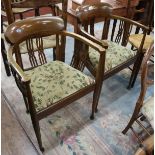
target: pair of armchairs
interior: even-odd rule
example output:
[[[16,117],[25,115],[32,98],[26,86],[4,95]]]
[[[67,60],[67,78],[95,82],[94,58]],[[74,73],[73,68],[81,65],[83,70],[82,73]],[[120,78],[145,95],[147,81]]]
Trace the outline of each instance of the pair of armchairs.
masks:
[[[125,18],[112,15],[112,9],[110,5],[105,3],[97,4],[91,6],[83,6],[78,10],[77,14],[79,21],[79,34],[77,34],[65,31],[66,25],[62,19],[57,17],[38,17],[22,20],[9,25],[5,33],[5,37],[7,41],[11,45],[7,54],[7,55],[15,81],[23,96],[27,110],[30,114],[32,122],[39,146],[42,151],[44,150],[42,144],[39,123],[40,120],[67,105],[93,91],[93,99],[91,119],[94,119],[94,113],[97,112],[97,107],[102,86],[102,81],[128,66],[134,63],[134,69],[131,78],[130,83],[134,83],[133,79],[137,76],[135,73],[139,68],[144,54],[142,48],[145,38],[147,27]],[[126,47],[129,35],[133,26],[139,26],[143,31],[144,35],[143,40],[139,49],[137,52],[133,51]],[[55,36],[56,38],[56,61],[48,62],[48,61],[44,46],[44,37]],[[70,66],[64,62],[66,35],[75,38],[75,48]],[[104,22],[104,26],[102,36],[100,40],[93,36],[95,34],[94,29],[94,24],[102,19]],[[23,42],[27,51],[25,54],[29,61],[29,65],[25,60],[21,51]],[[94,79],[82,73],[86,66],[94,76]],[[112,24],[113,25],[110,40],[108,33]],[[89,27],[90,31],[86,32]]]

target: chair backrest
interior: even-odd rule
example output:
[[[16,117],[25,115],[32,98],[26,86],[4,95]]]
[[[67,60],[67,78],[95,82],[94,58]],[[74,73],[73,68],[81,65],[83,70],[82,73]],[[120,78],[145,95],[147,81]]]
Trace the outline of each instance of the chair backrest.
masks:
[[[56,49],[57,53],[62,52],[65,48],[65,37],[61,36],[61,39],[59,36],[60,32],[65,29],[64,23],[62,18],[57,17],[44,17],[44,18],[37,16],[39,17],[31,18],[27,19],[16,22],[8,26],[5,36],[6,40],[12,45],[16,58],[16,60],[19,66],[24,70],[33,68],[43,64],[47,63],[47,58],[45,54],[44,44],[47,42],[43,41],[44,37],[52,36],[52,35],[56,36]],[[27,53],[26,55],[25,53],[23,58],[22,55],[20,51],[25,45],[26,51],[27,49]],[[57,58],[57,59],[62,60],[61,55],[61,53]],[[26,57],[30,60],[24,63],[24,60],[26,60]]]
[[[4,8],[8,8],[4,10],[6,10],[7,17],[8,19],[8,23],[10,24],[14,22],[14,18],[12,9],[13,7],[16,8],[35,8],[44,7],[53,6],[57,4],[62,4],[62,18],[63,18],[65,22],[65,27],[67,24],[67,14],[66,14],[67,12],[68,0],[46,0],[42,1],[34,0],[2,0],[2,1]],[[15,2],[18,1],[17,3]],[[15,3],[12,3],[13,2]]]
[[[140,27],[142,33],[146,33],[145,27],[146,29],[146,27],[134,21],[123,17],[117,16],[112,14],[112,8],[110,4],[104,3],[96,3],[98,4],[82,6],[78,8],[76,12],[77,14],[79,25],[81,25],[83,26],[85,31],[90,33],[90,35],[94,36],[96,35],[96,31],[97,25],[95,28],[95,24],[99,22],[101,22],[103,28],[102,31],[98,31],[98,34],[101,36],[97,36],[99,39],[104,40],[104,39],[113,41],[119,44],[120,43],[124,46],[128,45],[127,44],[129,35],[134,34],[135,32],[135,27],[138,26]]]
[[[137,109],[139,109],[139,111],[142,106],[144,101],[144,96],[145,98],[146,91],[148,87],[149,86],[154,84],[154,78],[153,76],[154,72],[154,68],[153,70],[154,65],[151,61],[150,63],[150,58],[154,53],[154,43],[152,43],[150,47],[146,52],[142,63],[141,72],[141,89],[140,94],[138,100],[136,104]],[[152,71],[153,71],[151,75],[152,77],[150,78],[149,72],[150,74],[150,69],[152,66]]]

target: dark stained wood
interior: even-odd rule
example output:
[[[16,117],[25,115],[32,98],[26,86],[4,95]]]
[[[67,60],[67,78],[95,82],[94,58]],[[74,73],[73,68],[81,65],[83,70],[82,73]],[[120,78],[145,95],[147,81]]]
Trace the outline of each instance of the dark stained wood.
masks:
[[[17,22],[11,24],[6,31],[5,35],[8,41],[11,45],[10,51],[8,53],[8,59],[17,85],[23,96],[27,106],[26,107],[30,114],[33,126],[40,149],[43,153],[44,149],[42,143],[39,123],[40,119],[42,119],[56,111],[66,106],[76,100],[91,92],[94,92],[93,99],[93,105],[96,105],[99,99],[101,89],[101,85],[102,79],[100,76],[104,70],[98,68],[97,74],[95,78],[95,81],[62,99],[61,99],[50,106],[46,107],[39,111],[36,110],[33,99],[30,86],[31,78],[25,74],[23,67],[24,65],[24,61],[19,50],[15,49],[18,47],[20,50],[19,45],[20,43],[29,40],[26,47],[28,49],[28,53],[29,59],[31,66],[30,70],[36,67],[40,67],[38,61],[42,61],[37,59],[34,53],[38,51],[44,53],[44,50],[39,51],[43,48],[43,42],[40,41],[38,48],[36,51],[33,50],[33,44],[32,39],[39,39],[43,37],[52,35],[56,35],[57,40],[56,47],[56,59],[62,61],[65,53],[65,40],[66,36],[69,36],[80,42],[81,47],[89,46],[93,48],[99,52],[101,56],[100,62],[99,64],[99,68],[104,66],[103,62],[105,55],[105,49],[99,45],[77,34],[70,32],[65,31],[65,22],[63,22],[62,18],[58,17],[47,17],[43,18],[37,17],[27,19]],[[83,57],[79,57],[77,67],[71,66],[83,72],[83,66],[80,64],[86,64],[82,61],[86,61]],[[79,55],[81,51],[79,47],[78,51]],[[59,43],[59,38],[61,38]],[[15,53],[15,57],[13,56]],[[22,26],[22,31],[21,29]]]
[[[101,45],[102,45],[106,50],[107,46],[106,42],[101,41],[104,40],[102,39],[111,41],[110,40],[114,42],[123,46],[127,46],[128,41],[128,37],[129,37],[132,31],[133,27],[137,27],[143,31],[143,40],[140,47],[137,52],[137,54],[121,64],[104,73],[103,77],[103,81],[104,80],[112,75],[129,66],[134,63],[134,69],[136,69],[132,72],[128,88],[134,87],[133,86],[136,78],[143,58],[143,52],[142,52],[144,41],[146,34],[149,29],[145,26],[140,24],[139,23],[124,17],[118,16],[112,14],[112,8],[109,4],[105,3],[98,3],[98,4],[82,6],[78,8],[76,13],[77,13],[79,33],[83,35],[84,37],[88,38],[94,42],[95,42]],[[101,18],[103,22],[104,21],[103,29],[101,30],[102,36],[101,38],[93,34],[96,34],[94,28],[97,20],[101,21]],[[96,75],[96,70],[92,65],[91,61],[86,61],[87,67],[94,76]],[[109,28],[109,24],[111,27],[112,28]],[[111,24],[111,26],[110,23],[114,23],[115,24]],[[87,28],[90,27],[90,29]],[[116,28],[117,25],[117,30]]]
[[[154,24],[154,0],[141,0],[138,5],[137,5],[135,9],[134,14],[130,11],[129,10],[129,14],[133,14],[132,18],[134,19],[132,20],[135,20],[147,26],[149,26],[150,30],[149,33],[151,32],[154,26],[153,22]],[[139,31],[137,28],[136,33],[140,32]]]
[[[127,4],[126,0],[124,3],[124,0],[120,2],[121,1],[117,2],[114,0],[102,0],[102,2],[109,3],[111,6],[112,4],[113,10],[113,14],[123,16],[127,16]],[[76,11],[72,9],[72,0],[68,0],[68,4],[67,17],[67,21],[74,26],[74,32],[77,32],[77,22]],[[134,9],[138,4],[139,0],[133,0],[131,6],[130,5],[130,10],[134,10]],[[90,4],[90,1],[87,1],[87,4]],[[61,10],[61,5],[60,8]]]
[[[145,128],[139,120],[137,119],[141,117],[143,121],[144,116],[142,115],[140,115],[140,111],[143,105],[146,92],[147,88],[152,84],[152,85],[154,84],[154,80],[152,79],[153,80],[148,79],[148,75],[149,71],[148,69],[149,65],[149,62],[148,64],[150,58],[154,52],[154,43],[152,43],[150,47],[147,51],[144,58],[142,65],[141,74],[141,87],[140,94],[136,103],[134,111],[131,118],[129,122],[125,128],[122,132],[125,135],[130,128],[134,133],[138,139],[139,142],[144,149],[145,147],[145,151],[140,150],[140,154],[141,152],[142,154],[146,151],[150,152],[153,151],[153,136],[151,136],[149,135],[153,135],[152,134],[146,127]],[[137,122],[143,130],[144,131],[150,136],[151,137],[147,139],[143,142],[142,138],[134,131],[133,127],[132,127],[134,122]]]
[[[3,15],[1,15],[1,52],[3,60],[3,64],[4,62],[5,69],[7,76],[11,76],[11,74],[8,62],[6,54],[6,51],[7,53],[4,41],[4,38],[2,38],[3,32],[4,34],[3,21],[4,23],[3,19]]]
[[[37,152],[30,141],[27,137],[24,130],[22,128],[16,119],[16,118],[13,113],[12,113],[8,107],[8,104],[3,95],[3,93],[1,93],[1,112],[2,110],[1,116],[2,114],[1,121],[1,146],[2,152],[0,152],[4,155],[21,155],[21,153],[24,155],[35,155],[39,154]]]

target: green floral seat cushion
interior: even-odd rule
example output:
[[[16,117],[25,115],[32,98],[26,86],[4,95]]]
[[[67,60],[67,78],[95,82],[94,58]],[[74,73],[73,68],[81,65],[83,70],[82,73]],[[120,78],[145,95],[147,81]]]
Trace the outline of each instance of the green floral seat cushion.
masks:
[[[31,81],[30,86],[33,98],[34,103],[37,111],[39,111],[47,107],[64,98],[68,96],[89,85],[94,83],[94,80],[88,76],[79,71],[64,63],[59,61],[55,61],[48,63],[33,69],[33,70],[27,72],[31,77]]]
[[[149,121],[153,128],[154,128],[154,97],[149,98],[147,101],[146,101],[142,107],[141,112],[142,110],[142,112],[146,117]]]
[[[107,41],[108,45],[108,49],[106,49],[106,53],[105,68],[105,72],[108,71],[122,63],[128,60],[128,59],[133,57],[134,55],[135,57],[136,52],[127,48],[110,41]],[[92,64],[95,68],[97,68],[99,61],[99,53],[95,51],[95,50],[90,47],[89,50],[89,57]]]

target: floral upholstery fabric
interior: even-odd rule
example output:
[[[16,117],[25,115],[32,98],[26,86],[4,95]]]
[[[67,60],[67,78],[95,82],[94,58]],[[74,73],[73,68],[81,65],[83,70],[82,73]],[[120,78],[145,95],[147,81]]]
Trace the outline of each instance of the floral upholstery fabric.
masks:
[[[134,47],[139,48],[143,37],[143,34],[134,34],[129,36],[129,41]],[[144,50],[147,50],[149,48],[151,44],[154,40],[155,39],[151,36],[149,35],[146,35],[145,41],[143,47]]]
[[[46,49],[56,47],[56,36],[54,35],[51,36],[43,37],[43,45],[44,49]],[[27,51],[26,42],[24,42],[20,44],[20,51],[22,54],[27,53]],[[36,40],[33,40],[34,50],[35,51],[37,51]]]
[[[146,101],[142,107],[142,111],[141,109],[142,112],[146,117],[149,121],[153,128],[154,128],[154,97],[149,98],[147,101]]]
[[[33,70],[27,72],[31,77],[31,81],[30,86],[33,98],[34,103],[37,111],[39,111],[47,107],[64,98],[70,95],[87,86],[94,83],[94,80],[88,76],[66,64],[62,62],[58,61],[55,61],[48,63],[33,69]]]
[[[131,57],[135,56],[136,52],[131,50],[127,48],[110,41],[107,41],[108,45],[108,49],[106,49],[106,53],[105,68],[105,72],[112,69],[113,68],[126,61],[130,58],[133,58]],[[99,53],[90,47],[89,50],[89,57],[92,64],[95,68],[97,68],[99,61]]]

